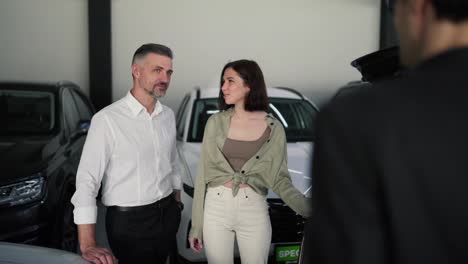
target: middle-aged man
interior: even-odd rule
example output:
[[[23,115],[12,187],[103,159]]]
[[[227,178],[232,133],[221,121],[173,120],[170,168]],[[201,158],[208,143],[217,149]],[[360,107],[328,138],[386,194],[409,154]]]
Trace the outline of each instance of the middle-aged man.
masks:
[[[72,199],[74,206],[74,218],[78,228],[80,247],[83,258],[94,263],[116,263],[115,258],[109,250],[98,246],[95,240],[95,225],[97,216],[96,197],[102,182],[102,203],[107,206],[106,227],[109,244],[119,263],[165,263],[166,258],[174,248],[181,210],[180,197],[181,179],[177,167],[178,160],[175,147],[175,123],[173,111],[160,103],[158,99],[166,94],[173,71],[172,63],[173,53],[168,47],[157,44],[145,44],[136,50],[132,62],[133,87],[125,97],[100,111],[93,117],[77,173],[76,192]]]
[[[394,20],[400,40],[401,60],[408,67],[408,71],[396,80],[386,81],[350,94],[338,97],[325,107],[318,119],[312,198],[313,214],[306,230],[305,253],[311,263],[381,264],[386,263],[468,263],[468,17],[468,0],[397,0],[388,2],[394,11]]]

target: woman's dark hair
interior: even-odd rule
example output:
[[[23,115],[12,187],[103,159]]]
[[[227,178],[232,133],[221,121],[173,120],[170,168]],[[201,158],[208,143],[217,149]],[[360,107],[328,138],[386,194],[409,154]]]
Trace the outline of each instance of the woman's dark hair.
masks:
[[[468,0],[432,0],[432,3],[436,11],[438,17],[444,19],[442,18],[448,19],[455,22],[460,22],[468,19]]]
[[[450,20],[454,22],[460,22],[468,19],[468,0],[431,0],[437,15],[441,19],[446,19]],[[394,9],[395,2],[404,0],[385,0],[385,1],[391,13]]]
[[[263,74],[259,66],[255,61],[251,60],[238,60],[227,63],[224,67],[221,73],[220,86],[220,90],[218,100],[220,110],[226,110],[234,105],[227,105],[224,99],[223,94],[221,88],[224,83],[223,77],[226,70],[230,68],[234,70],[240,77],[244,82],[244,84],[250,88],[250,92],[248,93],[246,98],[244,107],[246,111],[268,111],[268,98]]]

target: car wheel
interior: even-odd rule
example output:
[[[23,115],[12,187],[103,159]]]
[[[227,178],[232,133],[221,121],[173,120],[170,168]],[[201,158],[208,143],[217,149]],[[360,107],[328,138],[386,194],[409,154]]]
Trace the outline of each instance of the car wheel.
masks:
[[[77,253],[78,241],[77,227],[74,222],[73,217],[73,210],[74,208],[71,202],[71,198],[75,190],[74,186],[67,188],[63,197],[63,201],[61,217],[59,216],[57,223],[59,224],[57,229],[59,237],[59,242],[58,247],[63,250]]]
[[[174,256],[171,255],[170,262],[168,263],[173,264],[196,264],[196,263],[191,262],[182,257],[181,255],[177,254]],[[202,262],[201,264],[203,264]]]

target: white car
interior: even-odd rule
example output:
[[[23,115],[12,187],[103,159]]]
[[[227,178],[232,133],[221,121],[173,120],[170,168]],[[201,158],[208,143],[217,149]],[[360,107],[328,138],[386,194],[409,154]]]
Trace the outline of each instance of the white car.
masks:
[[[183,259],[191,262],[206,261],[205,252],[198,254],[190,249],[188,242],[188,235],[191,225],[192,204],[195,179],[201,148],[202,139],[206,122],[211,115],[218,112],[218,102],[219,88],[209,89],[194,88],[183,99],[176,116],[177,134],[177,148],[183,168],[183,184],[182,201],[185,205],[182,215],[181,221],[177,236],[178,253]],[[293,183],[304,195],[311,197],[311,170],[310,166],[312,158],[315,119],[319,109],[304,96],[295,90],[288,88],[279,87],[277,88],[267,88],[269,99],[269,110],[284,126],[287,138],[288,166]],[[290,261],[296,261],[300,242],[302,238],[303,218],[292,211],[275,193],[270,191],[267,198],[270,208],[270,215],[273,231],[272,235],[271,258],[273,262]]]

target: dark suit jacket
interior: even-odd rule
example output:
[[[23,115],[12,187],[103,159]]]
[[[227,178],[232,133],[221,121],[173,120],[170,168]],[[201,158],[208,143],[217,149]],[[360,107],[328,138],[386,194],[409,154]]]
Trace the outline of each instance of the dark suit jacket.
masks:
[[[383,82],[336,98],[322,111],[318,118],[313,174],[312,198],[313,214],[306,227],[305,253],[309,262],[314,264],[327,263],[371,264],[386,263],[468,263],[468,48],[453,50],[429,59],[397,80]]]

